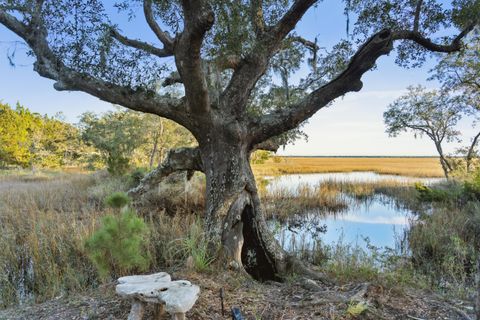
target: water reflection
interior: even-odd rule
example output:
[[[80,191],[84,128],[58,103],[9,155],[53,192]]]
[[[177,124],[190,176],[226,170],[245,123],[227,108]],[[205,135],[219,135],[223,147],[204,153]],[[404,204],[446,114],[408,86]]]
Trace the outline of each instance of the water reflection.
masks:
[[[378,174],[374,172],[346,172],[344,173],[329,173],[307,174],[297,174],[285,175],[274,177],[266,177],[269,181],[267,188],[268,191],[272,191],[280,188],[287,188],[294,190],[300,185],[308,185],[312,187],[325,182],[356,183],[393,182],[414,184],[416,181],[428,185],[439,182],[444,181],[444,178],[430,178],[412,177],[396,175],[382,174]]]
[[[410,210],[400,207],[389,197],[382,195],[375,195],[361,200],[345,194],[340,195],[351,205],[340,213],[311,210],[291,216],[285,223],[281,224],[277,221],[270,221],[270,225],[280,243],[287,251],[314,250],[320,244],[333,246],[337,244],[340,239],[345,244],[363,247],[370,246],[395,248],[398,238],[405,234],[414,215]],[[272,179],[267,187],[268,191],[273,192],[279,189],[288,189],[293,192],[303,185],[314,187],[328,181],[356,183],[368,183],[386,181],[394,181],[408,184],[418,182],[430,184],[444,180],[437,178],[419,178],[390,175],[382,175],[371,172],[354,172],[350,173],[305,174],[282,176]]]

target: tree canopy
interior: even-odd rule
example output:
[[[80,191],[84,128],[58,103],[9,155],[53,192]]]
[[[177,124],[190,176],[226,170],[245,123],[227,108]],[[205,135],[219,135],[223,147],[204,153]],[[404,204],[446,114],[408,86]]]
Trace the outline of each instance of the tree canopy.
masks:
[[[453,52],[460,48],[460,41],[479,19],[480,11],[477,1],[455,0],[447,7],[435,1],[396,0],[392,1],[349,0],[345,2],[346,14],[355,17],[352,31],[326,52],[312,39],[305,39],[296,33],[295,26],[305,13],[315,5],[321,10],[321,2],[312,0],[292,1],[285,0],[267,1],[115,1],[115,7],[135,20],[143,6],[143,15],[158,40],[152,43],[126,37],[110,16],[111,12],[108,2],[67,0],[59,1],[29,1],[1,0],[0,5],[0,22],[24,39],[37,59],[35,69],[42,75],[56,81],[55,89],[84,91],[105,100],[136,110],[158,114],[176,121],[195,133],[195,123],[189,123],[188,114],[196,109],[207,110],[211,108],[254,110],[264,116],[250,120],[256,143],[294,128],[331,100],[348,92],[360,90],[360,76],[372,67],[378,57],[391,52],[393,41],[397,42],[397,62],[402,65],[420,65],[430,51]],[[296,85],[287,80],[306,62],[312,66],[310,74]],[[158,89],[160,85],[180,84],[186,99],[176,98]],[[428,37],[447,28],[461,30],[460,34],[433,40]],[[333,84],[342,84],[326,101],[315,97],[332,88]],[[281,77],[281,86],[270,80],[275,73]],[[267,125],[271,128],[268,135],[257,132]],[[174,56],[176,61],[175,66],[164,60]],[[330,87],[324,85],[335,79]]]
[[[72,125],[64,122],[59,118],[44,116],[34,113],[19,104],[13,109],[9,105],[0,103],[0,162],[4,165],[14,165],[24,167],[33,167],[37,166],[46,167],[57,167],[69,165],[75,160],[82,156],[82,148],[78,133],[78,129]]]
[[[402,132],[411,131],[417,136],[421,136],[425,135],[434,142],[435,146],[440,157],[440,161],[446,177],[452,172],[452,167],[443,151],[442,144],[444,142],[458,141],[461,134],[455,127],[465,112],[465,102],[463,98],[458,96],[450,96],[444,93],[440,93],[434,90],[428,92],[424,87],[418,86],[408,88],[408,93],[394,101],[388,108],[384,115],[384,119],[387,133],[391,136],[395,137]]]
[[[480,112],[480,29],[476,29],[466,40],[464,49],[443,57],[438,64],[432,71],[431,79],[435,79],[441,82],[443,90],[451,92],[461,93],[465,98],[469,100],[469,105],[474,109],[473,112]]]

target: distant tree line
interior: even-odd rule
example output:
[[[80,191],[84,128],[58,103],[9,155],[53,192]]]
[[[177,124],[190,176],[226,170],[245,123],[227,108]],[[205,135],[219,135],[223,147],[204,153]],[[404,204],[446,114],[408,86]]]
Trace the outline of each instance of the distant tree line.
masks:
[[[83,154],[86,150],[83,143],[80,138],[79,130],[74,126],[63,121],[61,113],[54,117],[44,116],[32,112],[18,103],[14,109],[7,104],[0,103],[0,166],[4,167],[13,166],[25,168],[47,167],[51,168],[70,165],[81,160]]]
[[[169,120],[156,116],[130,111],[116,110],[99,115],[88,111],[82,115],[79,123],[75,125],[66,122],[61,114],[52,117],[32,112],[27,108],[17,103],[14,108],[5,103],[0,103],[0,167],[7,168],[56,168],[69,166],[84,167],[92,169],[106,166],[109,172],[116,175],[125,174],[132,166],[152,167],[162,161],[168,149],[183,146],[194,146],[196,142],[192,135],[184,128]]]

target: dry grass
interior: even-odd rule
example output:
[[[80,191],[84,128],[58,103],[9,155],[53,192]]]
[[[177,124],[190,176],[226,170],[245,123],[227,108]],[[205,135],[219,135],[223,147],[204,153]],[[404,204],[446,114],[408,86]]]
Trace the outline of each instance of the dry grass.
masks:
[[[339,172],[370,171],[382,174],[387,174],[422,177],[442,177],[443,173],[439,162],[437,158],[345,158],[338,157],[326,158],[300,157],[276,157],[267,161],[263,164],[256,164],[252,165],[254,172],[257,176],[266,175],[292,174],[299,173],[316,173]]]
[[[95,287],[100,283],[96,270],[86,254],[84,247],[85,240],[93,234],[100,222],[102,216],[110,212],[104,208],[103,199],[109,194],[127,189],[125,179],[109,177],[102,173],[92,174],[41,174],[4,175],[0,182],[0,308],[24,301],[41,301],[62,295]],[[174,240],[189,236],[191,226],[198,222],[195,216],[186,214],[198,199],[191,195],[187,200],[180,191],[177,195],[182,205],[177,207],[179,213],[172,217],[165,214],[166,208],[157,207],[155,211],[143,207],[142,214],[151,231],[148,252],[152,260],[149,271],[175,267],[183,264],[184,257],[171,248]]]
[[[65,292],[73,290],[78,291],[92,284],[94,271],[83,252],[83,239],[91,233],[98,219],[99,212],[95,209],[95,205],[89,205],[87,189],[95,183],[95,178],[91,176],[74,175],[53,178],[45,176],[29,176],[11,177],[0,182],[0,242],[2,250],[0,252],[0,307],[31,297],[52,298]]]
[[[314,187],[307,185],[301,185],[294,190],[286,188],[280,188],[269,192],[265,191],[261,192],[261,196],[262,204],[264,208],[264,212],[267,218],[272,218],[283,221],[292,215],[306,212],[312,210],[316,210],[323,213],[327,213],[339,212],[347,208],[348,204],[345,198],[341,193],[341,188],[335,184],[322,184]]]

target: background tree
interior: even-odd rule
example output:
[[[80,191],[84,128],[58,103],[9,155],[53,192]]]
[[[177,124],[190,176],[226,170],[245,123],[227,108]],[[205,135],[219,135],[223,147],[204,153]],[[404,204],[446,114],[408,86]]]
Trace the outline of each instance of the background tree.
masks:
[[[41,167],[54,168],[71,164],[77,164],[82,154],[83,146],[79,138],[79,131],[74,126],[63,121],[58,117],[41,116],[31,112],[26,108],[17,103],[15,110],[5,104],[0,104],[0,158],[4,165],[10,165],[35,168],[37,166]]]
[[[460,93],[467,101],[467,112],[477,119],[480,115],[480,29],[475,29],[467,39],[464,50],[450,54],[442,58],[436,67],[432,70],[433,74],[431,78],[441,81],[443,91]],[[459,149],[458,153],[465,158],[467,174],[472,171],[472,163],[474,159],[478,157],[477,145],[480,138],[480,131],[471,140],[469,145]]]
[[[142,123],[140,128],[136,130],[142,130],[146,136],[145,143],[137,148],[134,153],[134,161],[137,166],[144,166],[150,169],[155,165],[163,161],[169,149],[184,147],[192,147],[197,144],[195,139],[188,130],[172,121],[154,115],[146,114],[139,115],[142,119]]]
[[[450,173],[453,169],[452,165],[443,150],[442,143],[447,142],[458,141],[461,133],[454,129],[464,112],[464,103],[460,97],[453,97],[433,91],[426,91],[425,87],[418,86],[408,88],[408,93],[392,103],[384,114],[384,120],[386,127],[386,131],[389,135],[394,137],[403,132],[412,131],[416,137],[425,135],[433,141],[436,149],[440,158],[440,162],[445,175],[448,179]]]
[[[0,0],[0,22],[26,42],[36,60],[33,68],[42,76],[54,80],[54,89],[86,92],[103,100],[135,110],[158,115],[174,121],[188,129],[198,142],[198,148],[183,148],[171,151],[160,166],[145,178],[144,184],[177,170],[200,170],[206,174],[206,203],[205,224],[209,239],[221,238],[223,250],[221,255],[227,265],[243,267],[257,279],[279,279],[294,263],[275,241],[267,229],[249,160],[250,152],[260,148],[275,149],[270,139],[296,128],[323,107],[349,92],[362,90],[362,75],[372,69],[379,57],[389,54],[397,43],[399,64],[421,64],[428,51],[453,52],[461,49],[461,41],[477,24],[480,11],[478,0],[454,0],[447,10],[435,1],[387,0],[347,0],[347,11],[358,18],[348,41],[340,39],[339,44],[323,54],[310,56],[313,76],[307,79],[296,96],[289,94],[280,108],[274,105],[258,110],[260,95],[269,91],[267,78],[272,74],[273,61],[293,48],[292,43],[308,43],[293,30],[307,11],[320,2],[313,0],[273,0],[229,1],[221,0],[141,1],[144,19],[159,41],[152,43],[126,37],[110,18],[104,4],[97,0],[82,1],[78,0]],[[185,95],[181,99],[158,89],[159,81],[164,85],[180,85]],[[122,1],[116,5],[134,18],[137,1]],[[433,40],[432,35],[446,28],[457,29],[457,35]],[[296,64],[291,64],[286,70],[293,76]],[[164,58],[173,57],[175,64],[173,68]],[[282,87],[292,86],[284,81]]]
[[[32,156],[29,149],[30,143],[29,131],[31,126],[31,117],[28,111],[19,105],[17,103],[17,107],[14,111],[8,104],[0,104],[0,157],[1,161],[4,165],[16,165],[26,167],[30,164]]]
[[[81,117],[79,124],[82,130],[82,137],[85,142],[92,145],[100,151],[110,173],[116,175],[123,175],[128,171],[131,165],[131,158],[135,150],[147,141],[147,136],[143,130],[143,118],[138,114],[133,112],[111,111],[99,116],[91,112],[84,113]]]

